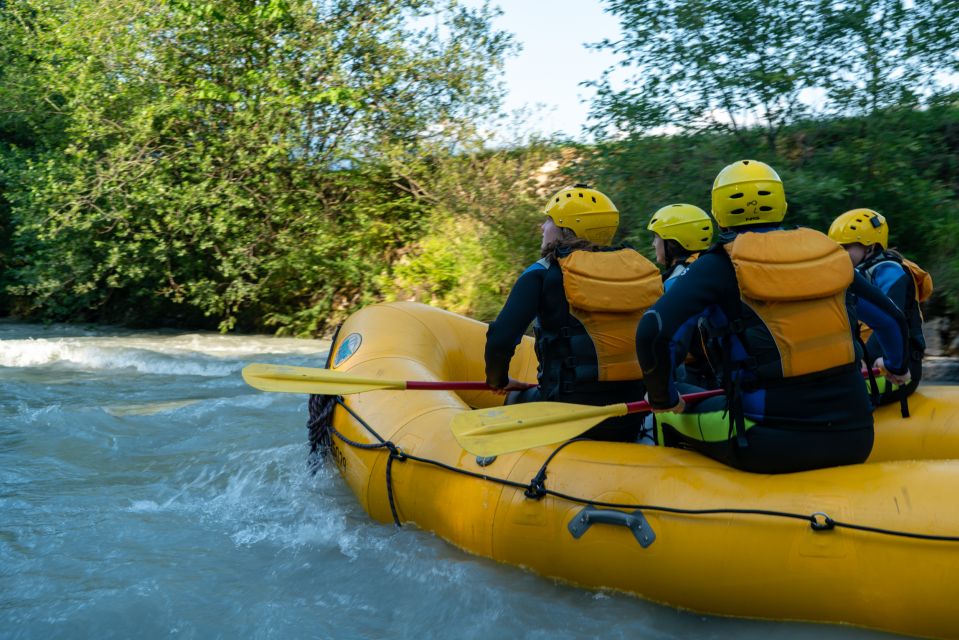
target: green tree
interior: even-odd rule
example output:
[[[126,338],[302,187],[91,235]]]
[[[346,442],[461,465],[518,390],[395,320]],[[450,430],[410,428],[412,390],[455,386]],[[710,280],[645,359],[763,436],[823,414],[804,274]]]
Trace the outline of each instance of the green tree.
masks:
[[[623,60],[594,84],[598,94],[591,113],[597,122],[593,131],[603,134],[643,134],[669,127],[684,132],[711,130],[730,132],[750,144],[749,130],[762,129],[767,150],[775,152],[781,128],[813,114],[812,104],[820,115],[855,115],[887,113],[890,106],[915,106],[951,86],[948,74],[959,66],[959,4],[952,0],[868,0],[852,3],[830,0],[731,0],[720,3],[672,0],[607,0],[608,11],[619,18],[623,36],[617,41],[606,40],[595,45],[619,54]],[[621,81],[623,69],[633,74]]]
[[[596,46],[618,53],[623,61],[593,84],[598,90],[591,114],[598,122],[593,131],[602,134],[643,134],[666,127],[686,132],[708,129],[744,136],[759,123],[764,129],[769,147],[774,147],[777,134],[785,124],[808,111],[801,99],[803,91],[816,85],[817,70],[809,64],[815,44],[809,33],[816,29],[815,9],[818,4],[802,0],[733,0],[718,3],[701,0],[607,0],[608,11],[620,19],[623,37],[616,41],[605,40]],[[624,70],[630,73],[623,88],[616,87]]]
[[[375,279],[424,223],[425,217],[381,160],[385,150],[402,144],[414,150],[445,129],[483,115],[496,105],[501,91],[494,75],[510,45],[509,37],[490,28],[490,8],[469,9],[455,0],[315,0],[117,1],[81,0],[20,0],[0,15],[0,39],[7,38],[8,65],[3,69],[0,112],[16,111],[36,148],[28,155],[20,145],[7,144],[3,152],[7,193],[14,225],[16,261],[7,275],[8,289],[18,295],[18,312],[34,317],[193,322],[202,314],[225,328],[274,326],[300,334],[320,331],[333,310],[346,308],[375,293]]]

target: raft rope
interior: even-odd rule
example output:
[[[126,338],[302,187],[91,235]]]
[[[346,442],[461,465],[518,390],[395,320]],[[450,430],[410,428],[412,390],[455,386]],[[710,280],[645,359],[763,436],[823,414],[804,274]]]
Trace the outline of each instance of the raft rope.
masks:
[[[579,504],[625,510],[653,511],[687,516],[716,515],[750,515],[790,519],[808,522],[812,530],[819,532],[842,528],[883,535],[931,541],[959,542],[959,536],[935,535],[888,529],[835,520],[823,512],[804,514],[774,510],[726,508],[691,509],[649,504],[635,504],[595,501],[550,489],[545,486],[547,467],[559,452],[571,444],[589,439],[579,438],[564,442],[552,452],[528,484],[451,466],[442,462],[403,452],[393,442],[385,440],[360,416],[344,403],[341,396],[314,396],[309,397],[310,419],[308,423],[311,446],[311,456],[328,452],[334,437],[351,447],[367,450],[386,448],[389,452],[386,470],[386,489],[394,525],[402,527],[392,486],[392,465],[394,461],[403,462],[410,460],[438,467],[451,472],[522,490],[527,498],[535,500],[548,496]],[[357,442],[343,435],[332,425],[332,414],[336,404],[341,407],[376,439],[375,443]]]

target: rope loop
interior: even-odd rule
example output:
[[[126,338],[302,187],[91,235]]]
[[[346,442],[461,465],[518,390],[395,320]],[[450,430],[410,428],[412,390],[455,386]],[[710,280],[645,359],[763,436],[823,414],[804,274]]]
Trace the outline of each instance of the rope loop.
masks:
[[[386,441],[383,445],[388,449],[390,458],[397,461],[401,462],[405,462],[408,458],[407,454],[406,454],[401,450],[391,441]]]
[[[816,512],[809,517],[811,529],[818,532],[823,531],[833,530],[836,526],[836,522],[826,514],[822,512]]]
[[[545,486],[545,480],[546,474],[543,472],[534,477],[524,491],[524,495],[528,498],[534,500],[539,500],[547,495],[547,490]]]
[[[394,523],[397,528],[403,528],[399,517],[394,495],[392,477],[392,463],[398,458],[392,454],[396,450],[394,445],[387,460],[385,475],[387,494],[389,504]]]

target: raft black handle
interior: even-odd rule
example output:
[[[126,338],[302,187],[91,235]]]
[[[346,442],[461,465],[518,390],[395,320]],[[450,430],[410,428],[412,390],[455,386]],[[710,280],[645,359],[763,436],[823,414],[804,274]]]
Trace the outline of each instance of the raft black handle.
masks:
[[[598,509],[588,504],[569,522],[568,528],[572,536],[578,540],[593,524],[608,524],[624,526],[631,530],[642,548],[648,548],[655,540],[656,536],[641,511],[637,510],[631,513],[615,510]]]

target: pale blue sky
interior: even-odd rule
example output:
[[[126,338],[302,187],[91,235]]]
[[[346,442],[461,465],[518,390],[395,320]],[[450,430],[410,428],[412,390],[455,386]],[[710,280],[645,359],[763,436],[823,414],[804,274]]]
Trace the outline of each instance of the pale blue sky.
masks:
[[[583,45],[607,38],[616,39],[619,33],[618,20],[604,12],[601,0],[491,0],[491,4],[500,7],[504,14],[493,23],[496,28],[511,32],[523,48],[519,54],[506,60],[504,79],[508,92],[504,105],[507,111],[542,103],[546,108],[536,110],[528,125],[543,135],[560,132],[576,139],[583,139],[582,127],[586,124],[592,90],[579,86],[580,82],[599,78],[602,72],[617,61],[610,52],[589,50]]]

